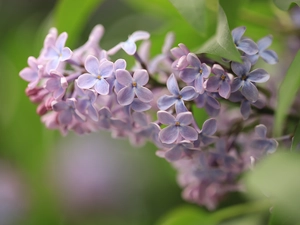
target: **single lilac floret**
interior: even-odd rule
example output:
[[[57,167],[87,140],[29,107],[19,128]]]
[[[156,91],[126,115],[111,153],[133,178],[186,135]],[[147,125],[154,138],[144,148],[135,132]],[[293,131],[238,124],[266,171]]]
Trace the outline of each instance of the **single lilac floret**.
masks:
[[[190,141],[194,141],[196,140],[198,136],[197,131],[193,128],[189,126],[193,121],[193,116],[191,112],[185,112],[177,114],[176,118],[171,114],[165,111],[158,111],[157,113],[158,119],[160,123],[168,125],[168,126],[160,131],[159,136],[160,139],[163,143],[170,144],[174,143],[177,139],[181,137],[186,140]]]
[[[58,120],[59,124],[65,125],[69,125],[72,123],[73,119],[74,116],[78,121],[83,122],[85,118],[77,111],[75,103],[76,101],[76,99],[72,98],[70,98],[65,101],[53,101],[52,104],[51,104],[54,111],[58,112]]]
[[[52,70],[58,69],[57,68],[60,62],[70,59],[72,55],[72,51],[68,47],[64,47],[67,39],[67,34],[68,33],[64,32],[63,33],[59,35],[54,45],[51,45],[46,49],[44,57],[48,60],[49,60],[46,66],[46,70],[48,73]]]
[[[218,91],[219,95],[224,98],[229,98],[231,91],[231,80],[229,76],[220,65],[216,64],[214,64],[212,68],[212,73],[216,76],[212,76],[207,80],[206,85],[206,89],[211,92],[215,92]]]
[[[146,70],[136,70],[133,75],[133,78],[128,71],[123,69],[120,69],[116,71],[116,78],[118,82],[119,83],[124,86],[117,94],[117,99],[120,105],[124,106],[132,103],[135,95],[143,102],[148,103],[152,101],[153,99],[153,95],[151,91],[147,88],[142,86],[147,85],[149,78],[149,76]]]
[[[148,32],[144,31],[135,31],[133,34],[128,37],[127,41],[123,42],[121,42],[117,45],[111,49],[107,51],[108,56],[109,55],[113,55],[114,54],[122,48],[128,55],[133,55],[136,53],[137,47],[135,43],[137,41],[141,40],[145,40],[149,39],[150,35]]]
[[[251,63],[246,57],[242,57],[243,61],[243,63],[231,62],[231,67],[232,71],[238,76],[233,80],[231,87],[231,91],[234,92],[240,89],[241,87],[241,92],[250,102],[254,102],[257,101],[259,94],[257,88],[254,83],[261,83],[266,82],[269,78],[270,76],[265,70],[261,69],[256,69],[250,72],[251,67]]]
[[[255,132],[258,137],[251,142],[251,147],[264,153],[274,153],[276,150],[278,146],[278,142],[275,139],[266,137],[267,131],[267,129],[265,125],[261,124],[255,127]]]
[[[171,50],[170,50],[173,55],[176,59],[172,64],[172,68],[179,71],[187,67],[188,65],[187,56],[190,52],[190,50],[183,44],[182,43],[178,44],[179,47],[172,48]]]
[[[265,62],[266,62],[269,64],[276,64],[278,61],[278,56],[276,52],[272,50],[268,50],[267,48],[271,45],[272,41],[272,37],[273,36],[269,35],[265,37],[264,37],[257,42],[258,49],[258,53],[257,53],[253,55],[247,55],[247,57],[251,62],[252,65],[254,65],[257,61],[260,56]]]
[[[59,72],[53,71],[51,72],[50,73],[50,77],[47,81],[45,87],[48,90],[53,94],[54,99],[58,99],[62,98],[64,94],[67,87],[68,87],[68,83],[65,77],[60,74]]]
[[[190,52],[187,56],[187,60],[189,64],[191,67],[186,68],[181,71],[180,70],[179,76],[182,80],[188,84],[192,83],[195,88],[196,92],[200,93],[198,94],[203,94],[204,92],[204,88],[203,83],[205,78],[206,78],[210,75],[211,69],[211,68],[204,63],[202,63],[196,55]]]
[[[85,93],[77,98],[77,103],[76,105],[79,112],[90,117],[92,120],[97,121],[98,121],[98,112],[95,106],[94,106],[97,96],[96,92],[88,89],[83,91]]]
[[[187,86],[179,90],[178,84],[174,74],[171,74],[167,81],[167,87],[169,91],[172,95],[164,95],[159,98],[157,104],[159,109],[161,110],[165,110],[169,108],[174,105],[177,113],[186,112],[188,111],[184,103],[184,101],[188,101],[194,99],[197,95],[193,86]]]
[[[243,34],[245,33],[246,27],[243,26],[235,28],[232,32],[231,32],[234,43],[236,46],[236,48],[249,55],[252,55],[257,53],[258,52],[258,48],[255,42],[252,40],[248,38],[242,38]]]
[[[215,141],[219,138],[215,136],[211,136],[217,131],[217,123],[216,119],[211,118],[211,119],[206,120],[203,124],[202,129],[199,133],[198,135],[198,139],[194,142],[194,146],[197,147],[199,147],[201,143],[205,146],[206,146],[215,142]]]
[[[219,114],[220,110],[220,104],[213,95],[213,94],[205,90],[203,94],[199,94],[197,98],[194,100],[198,108],[204,108],[211,117],[215,117]]]
[[[113,71],[113,63],[107,60],[104,60],[100,62],[99,61],[95,56],[89,55],[86,60],[85,65],[85,67],[88,73],[85,73],[78,77],[78,87],[82,88],[83,89],[89,89],[93,87],[94,87],[95,91],[101,95],[107,95],[109,92],[109,83],[105,80],[109,77],[110,77]]]
[[[39,66],[39,63],[37,59],[31,56],[30,56],[27,61],[29,66],[20,71],[19,76],[26,81],[31,82],[28,84],[28,88],[32,89],[36,87],[41,78],[42,74],[41,73],[41,66]]]

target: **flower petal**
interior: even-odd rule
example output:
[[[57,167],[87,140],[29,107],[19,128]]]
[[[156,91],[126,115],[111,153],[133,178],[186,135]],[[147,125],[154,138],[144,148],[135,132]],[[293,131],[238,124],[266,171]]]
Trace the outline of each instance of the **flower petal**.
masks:
[[[241,90],[241,92],[244,96],[245,98],[251,102],[253,102],[257,101],[258,97],[259,94],[257,89],[255,85],[252,83],[248,81],[245,81],[243,86]]]
[[[174,105],[177,100],[177,98],[173,96],[163,95],[165,96],[162,96],[158,99],[157,104],[157,105],[160,110],[165,110],[169,108],[173,105]]]
[[[269,81],[270,76],[265,70],[261,69],[257,69],[253,70],[250,74],[249,72],[247,80],[250,81],[258,83],[262,83],[267,81],[268,79]]]
[[[121,46],[124,51],[129,55],[134,55],[134,52],[135,54],[137,48],[135,42],[130,40],[125,41],[127,42],[122,42],[122,45]]]
[[[247,58],[243,57],[243,63],[233,62],[231,64],[231,68],[234,73],[239,76],[242,76],[248,74],[251,68],[251,63]]]
[[[119,104],[123,106],[131,104],[134,98],[134,92],[132,86],[128,86],[123,88],[117,93],[117,100]]]
[[[72,50],[71,52],[70,48],[66,47],[62,49],[61,56],[61,61],[64,61],[70,59],[72,55]]]
[[[259,51],[261,51],[267,49],[272,43],[273,38],[272,35],[267,35],[269,36],[266,36],[260,39],[257,43],[257,44]]]
[[[151,105],[147,103],[143,102],[137,98],[134,98],[133,103],[132,101],[131,107],[134,111],[139,112],[143,112],[150,109],[151,107]]]
[[[204,90],[203,82],[203,78],[200,74],[200,76],[197,76],[194,83],[195,88],[197,93],[202,94],[203,94]]]
[[[224,69],[218,64],[214,64],[211,70],[211,71],[213,74],[221,76],[222,75],[225,73]]]
[[[213,135],[217,130],[217,123],[216,119],[211,118],[211,119],[206,120],[203,124],[202,129],[202,133],[205,135]]]
[[[176,120],[175,121],[175,117],[168,112],[164,111],[158,111],[157,114],[158,120],[160,123],[168,125],[175,124]]]
[[[240,89],[241,85],[242,87],[243,81],[239,78],[235,78],[232,83],[231,86],[231,92],[235,92]]]
[[[77,83],[78,87],[84,89],[88,89],[94,86],[98,79],[93,75],[86,73],[79,76]]]
[[[201,66],[201,62],[197,56],[193,53],[189,53],[187,56],[187,60],[192,67],[199,68],[200,70]]]
[[[247,39],[242,39],[238,44],[237,48],[242,51],[249,55],[252,55],[257,53],[258,52],[258,48],[256,44],[253,40],[246,38]]]
[[[178,127],[174,125],[171,125],[163,129],[159,132],[159,137],[162,142],[167,144],[171,144],[175,142],[177,139],[179,135],[179,131]]]
[[[172,162],[173,161],[179,160],[182,156],[182,147],[181,147],[177,145],[170,150],[166,152],[164,156],[167,160]]]
[[[24,69],[20,71],[20,74],[19,72],[20,77],[26,81],[30,82],[35,80],[38,79],[38,72],[32,69],[32,68],[27,67],[25,68]]]
[[[220,81],[221,81],[219,76],[212,76],[207,80],[206,85],[206,90],[211,91],[209,92],[214,92],[218,90],[216,89],[218,89],[220,85]]]
[[[267,133],[267,129],[265,125],[261,124],[260,124],[256,126],[255,129],[255,133],[261,138],[266,138]]]
[[[242,27],[238,27],[234,29],[231,31],[232,37],[234,41],[234,43],[237,43],[242,37],[245,32],[246,28],[245,26],[240,26]]]
[[[55,46],[61,53],[65,45],[68,35],[66,32],[64,32],[60,34],[57,39],[55,43]]]
[[[65,125],[69,125],[72,121],[72,116],[73,118],[71,111],[69,110],[63,110],[65,111],[61,111],[58,115],[58,119],[59,123]]]
[[[132,83],[133,82],[133,78],[132,77],[128,71],[123,69],[119,69],[117,70],[116,71],[116,80],[122,85],[126,86]]]
[[[185,105],[183,101],[181,100],[177,100],[175,104],[175,108],[177,115],[178,113],[187,112],[188,110]]]
[[[98,59],[94,56],[93,55],[89,55],[86,59],[85,64],[85,68],[89,73],[94,75],[96,76],[100,75],[99,63]]]
[[[129,39],[134,42],[140,40],[144,40],[149,39],[150,35],[148,32],[144,31],[134,31],[136,32],[132,33],[133,34],[129,36]]]
[[[241,102],[240,111],[242,116],[244,120],[248,119],[250,115],[251,111],[251,105],[249,101],[248,100],[244,100]]]
[[[195,80],[197,73],[198,75],[198,70],[197,72],[194,68],[186,68],[182,70],[179,74],[180,79],[184,81],[186,83],[191,83]]]
[[[177,114],[176,118],[177,119],[175,120],[179,122],[181,126],[186,126],[192,123],[193,120],[193,116],[191,112],[185,112]]]
[[[142,101],[146,103],[151,102],[153,99],[153,93],[147,88],[140,86],[136,86],[138,87],[134,88],[136,96]]]
[[[104,61],[103,61],[100,63],[99,70],[101,76],[104,77],[108,77],[112,74],[113,70],[113,65],[114,67],[113,63],[107,60],[106,60]]]
[[[98,78],[97,82],[96,82],[94,87],[96,92],[100,94],[101,95],[107,95],[109,92],[109,85],[107,81],[103,78],[99,79]]]
[[[278,61],[278,56],[276,52],[272,50],[267,50],[260,52],[260,55],[263,60],[269,64],[276,64]]]
[[[197,131],[193,128],[189,126],[180,126],[180,129],[179,130],[182,137],[187,140],[194,141],[198,139],[198,135]]]
[[[174,75],[175,74],[171,74],[167,81],[167,87],[171,94],[177,96],[179,95],[179,89],[177,81]]]
[[[115,70],[120,69],[125,69],[127,64],[125,60],[123,59],[118,59],[114,64],[114,68]]]
[[[220,86],[219,88],[219,92],[220,96],[226,99],[228,99],[231,93],[231,87],[229,83],[225,81],[223,81]]]
[[[142,69],[140,70],[136,70],[133,75],[133,80],[135,80],[139,85],[143,86],[148,83],[149,79],[149,76],[146,70]]]

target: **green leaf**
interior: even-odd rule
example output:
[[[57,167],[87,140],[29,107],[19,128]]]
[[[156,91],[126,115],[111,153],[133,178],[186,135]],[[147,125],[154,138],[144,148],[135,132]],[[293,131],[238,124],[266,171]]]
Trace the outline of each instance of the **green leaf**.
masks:
[[[218,23],[216,34],[216,35],[209,39],[197,52],[198,53],[207,53],[219,56],[233,61],[240,62],[241,62],[241,59],[240,54],[236,48],[233,41],[230,29],[229,28],[226,15],[223,10],[221,6],[219,6]]]
[[[273,0],[276,6],[281,9],[286,11],[290,8],[293,3],[294,3],[300,6],[300,0]]]
[[[76,42],[76,41],[84,26],[88,20],[91,14],[103,0],[84,0],[86,1],[78,0],[60,0],[56,6],[54,12],[54,24],[60,33],[66,31],[68,34],[68,46],[74,47],[73,46]]]
[[[274,134],[276,136],[280,136],[282,133],[284,126],[285,121],[290,108],[295,98],[297,92],[300,86],[300,51],[298,51],[293,61],[290,66],[282,83],[280,86],[278,96],[278,100],[277,109],[275,113],[275,117]]]
[[[295,153],[282,153],[276,153],[266,159],[256,166],[255,170],[247,174],[245,181],[249,193],[255,196],[261,196],[262,194],[269,197],[270,201],[273,200],[273,205],[276,204],[280,206],[280,214],[287,218],[289,218],[300,221],[299,210],[300,212],[300,197],[299,193],[300,187],[300,181],[299,177],[300,171],[300,155]]]
[[[156,224],[159,225],[196,225],[203,224],[212,225],[217,224],[211,222],[210,214],[202,209],[198,207],[187,206],[184,206],[177,208],[166,215]]]
[[[300,123],[299,121],[295,129],[294,134],[292,141],[291,151],[295,151],[297,148],[297,146],[300,142]]]
[[[209,21],[208,16],[207,18],[208,10],[211,9],[216,12],[218,4],[216,0],[208,0],[210,1],[204,0],[169,0],[180,13],[189,23],[191,25],[195,28],[198,33],[204,36],[206,35],[208,27]]]

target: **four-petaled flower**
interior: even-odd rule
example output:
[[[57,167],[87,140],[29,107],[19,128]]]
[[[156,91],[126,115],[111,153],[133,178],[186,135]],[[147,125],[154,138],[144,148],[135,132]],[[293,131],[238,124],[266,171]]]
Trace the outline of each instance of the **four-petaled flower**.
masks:
[[[211,118],[211,119],[206,120],[203,124],[202,129],[199,133],[198,135],[198,139],[194,142],[194,146],[197,147],[199,147],[201,143],[205,146],[210,144],[216,141],[217,139],[217,137],[216,136],[212,136],[217,130],[217,123],[216,119]]]
[[[40,80],[41,76],[41,67],[40,67],[37,59],[31,56],[28,59],[28,63],[29,67],[27,67],[20,71],[19,76],[26,81],[30,82],[27,87],[31,89],[35,88]]]
[[[162,129],[159,133],[159,137],[162,142],[166,144],[170,144],[174,143],[177,139],[181,137],[185,139],[185,140],[194,141],[198,138],[198,134],[196,130],[192,127],[188,126],[193,122],[194,118],[191,112],[184,112],[177,114],[176,118],[171,114],[165,111],[158,111],[157,113],[158,119],[160,123],[168,125],[167,127]]]
[[[186,68],[182,70],[179,74],[180,78],[185,82],[189,84],[192,83],[199,94],[203,94],[204,90],[203,84],[204,80],[204,78],[206,78],[210,75],[211,69],[211,68],[204,63],[202,63],[196,55],[192,53],[187,54],[187,60],[189,64],[191,67]]]
[[[50,73],[50,77],[47,81],[45,87],[48,90],[53,93],[53,97],[54,99],[58,99],[62,97],[64,95],[65,91],[68,86],[68,83],[65,77],[60,74],[59,72],[53,71],[51,72]]]
[[[242,38],[243,34],[245,33],[246,27],[243,26],[235,28],[232,32],[231,32],[234,43],[236,46],[236,48],[249,55],[253,55],[257,53],[258,52],[258,48],[255,42],[248,38]]]
[[[136,53],[137,47],[135,43],[136,41],[143,40],[147,40],[150,36],[150,34],[148,32],[144,31],[135,31],[133,34],[128,37],[127,41],[123,42],[121,42],[117,45],[108,51],[108,55],[112,55],[114,54],[122,48],[128,55],[133,55]]]
[[[53,70],[57,69],[58,66],[61,61],[63,61],[67,60],[71,58],[72,52],[69,47],[64,47],[67,39],[67,34],[66,32],[62,32],[64,33],[60,34],[55,42],[55,44],[52,44],[46,48],[44,57],[49,60],[49,61],[46,66],[46,70],[49,74],[51,70]]]
[[[185,86],[180,92],[177,81],[173,73],[167,80],[167,87],[170,92],[173,96],[165,95],[161,96],[158,100],[157,104],[159,109],[164,110],[168,109],[169,108],[173,105],[175,104],[175,108],[177,113],[185,112],[188,111],[183,101],[187,101],[191,100],[196,97],[197,93],[195,91],[194,87],[190,86]]]
[[[101,95],[107,95],[109,92],[109,84],[106,80],[106,78],[110,77],[113,71],[113,63],[107,60],[104,60],[99,62],[97,58],[95,56],[89,55],[87,58],[85,63],[85,67],[88,73],[85,73],[78,77],[78,87],[79,87],[83,89],[89,89],[93,87],[94,87],[95,91]]]
[[[116,78],[119,83],[124,86],[117,94],[117,99],[120,105],[124,106],[132,103],[135,95],[143,102],[147,103],[152,101],[153,97],[153,96],[152,92],[147,88],[142,86],[147,85],[149,78],[149,76],[146,70],[141,69],[134,72],[133,77],[130,74],[127,70],[122,69],[118,69],[116,72]]]
[[[258,98],[259,94],[257,89],[254,83],[261,83],[266,82],[269,78],[270,76],[265,70],[261,69],[256,69],[250,72],[251,67],[251,63],[250,62],[246,57],[242,57],[243,61],[243,63],[232,62],[231,67],[232,71],[238,76],[233,80],[231,87],[233,93],[241,88],[241,92],[249,101],[254,102],[258,100]]]
[[[256,54],[252,55],[247,55],[247,57],[251,62],[253,66],[257,61],[259,57],[260,56],[263,60],[269,64],[276,64],[278,61],[278,57],[275,51],[267,49],[271,44],[272,42],[272,37],[273,36],[269,35],[265,37],[264,37],[257,42],[258,50],[258,51]]]
[[[226,98],[226,99],[229,98],[231,91],[231,87],[230,85],[231,81],[229,76],[228,75],[220,65],[216,64],[214,64],[212,68],[212,73],[216,76],[211,76],[207,81],[206,85],[206,89],[211,92],[216,92],[217,90],[221,97]]]

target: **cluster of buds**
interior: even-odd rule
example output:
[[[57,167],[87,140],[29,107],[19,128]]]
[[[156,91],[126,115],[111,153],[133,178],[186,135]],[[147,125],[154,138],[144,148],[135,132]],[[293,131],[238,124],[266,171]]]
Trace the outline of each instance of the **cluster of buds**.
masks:
[[[26,93],[31,101],[38,104],[37,112],[48,129],[59,129],[64,136],[71,130],[81,134],[103,130],[109,130],[114,138],[128,138],[133,145],[142,145],[148,140],[158,147],[157,155],[169,161],[179,171],[178,182],[184,188],[183,197],[187,200],[214,209],[227,192],[243,190],[237,179],[242,172],[248,169],[263,156],[276,150],[278,144],[275,139],[267,138],[267,126],[249,120],[250,116],[255,117],[250,106],[261,108],[266,104],[256,84],[265,82],[271,77],[264,69],[252,69],[259,57],[270,64],[275,64],[278,58],[275,52],[267,49],[272,41],[272,36],[266,36],[256,43],[252,40],[244,37],[245,27],[238,27],[232,31],[233,40],[241,55],[242,63],[225,60],[218,63],[208,58],[203,54],[193,54],[183,43],[173,48],[174,36],[171,32],[166,37],[161,54],[151,58],[149,52],[150,48],[149,33],[145,31],[136,31],[125,40],[109,50],[102,49],[99,45],[100,40],[104,33],[104,28],[98,24],[92,31],[87,42],[73,51],[65,46],[67,33],[58,34],[55,28],[51,28],[45,39],[43,48],[37,58],[28,57],[28,66],[19,73],[23,79],[29,82]],[[110,60],[120,49],[136,59],[134,68],[128,69],[125,59]],[[197,114],[192,110],[203,107],[210,117],[202,124],[197,124]],[[240,106],[240,113],[232,113],[232,109]],[[137,48],[136,42],[142,40],[142,44]]]

